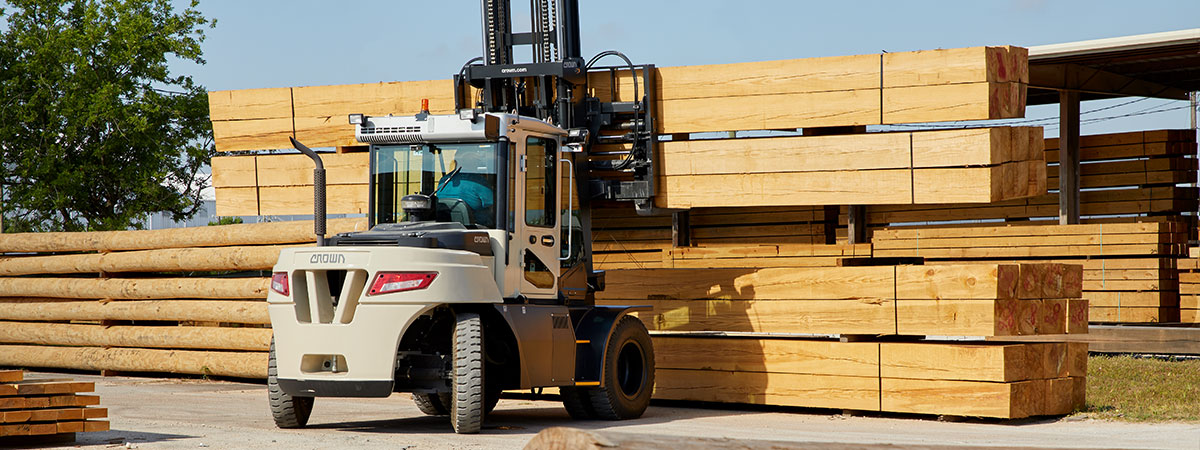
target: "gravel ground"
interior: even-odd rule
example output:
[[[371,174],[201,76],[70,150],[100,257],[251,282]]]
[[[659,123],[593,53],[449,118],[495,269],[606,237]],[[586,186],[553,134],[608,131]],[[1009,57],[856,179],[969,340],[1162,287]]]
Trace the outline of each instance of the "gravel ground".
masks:
[[[102,407],[108,407],[112,431],[80,434],[72,447],[95,448],[323,448],[380,448],[399,449],[522,448],[539,430],[554,426],[568,426],[608,433],[726,439],[750,445],[758,440],[781,441],[801,446],[819,444],[824,448],[969,447],[1080,448],[1170,448],[1200,450],[1200,423],[1125,423],[1075,418],[1002,422],[942,422],[927,417],[849,416],[825,410],[711,407],[674,403],[652,405],[641,419],[619,422],[570,420],[560,403],[544,400],[503,399],[479,435],[455,436],[446,418],[422,416],[405,393],[382,399],[317,399],[309,429],[277,430],[269,415],[264,385],[224,381],[93,376],[72,374],[79,381],[95,381]],[[30,373],[29,377],[63,377],[59,374]]]

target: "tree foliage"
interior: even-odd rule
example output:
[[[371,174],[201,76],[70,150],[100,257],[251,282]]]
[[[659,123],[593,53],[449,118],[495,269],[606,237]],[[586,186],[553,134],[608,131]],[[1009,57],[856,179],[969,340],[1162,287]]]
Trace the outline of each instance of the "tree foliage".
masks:
[[[0,16],[0,58],[0,182],[3,186],[4,231],[108,230],[138,227],[148,213],[165,212],[178,221],[192,217],[202,205],[200,191],[208,184],[208,176],[201,172],[213,153],[206,92],[188,76],[172,74],[167,62],[174,59],[203,64],[201,48],[205,30],[215,23],[201,16],[196,2],[177,12],[168,0],[10,0]]]

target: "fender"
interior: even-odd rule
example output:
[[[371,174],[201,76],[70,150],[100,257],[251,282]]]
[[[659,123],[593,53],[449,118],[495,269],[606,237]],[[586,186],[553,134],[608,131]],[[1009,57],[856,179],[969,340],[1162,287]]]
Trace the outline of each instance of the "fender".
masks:
[[[577,310],[583,313],[577,322],[575,332],[577,340],[588,342],[577,345],[576,362],[576,383],[599,383],[598,386],[604,387],[604,381],[602,375],[605,365],[606,347],[611,337],[613,330],[620,319],[631,312],[652,310],[652,306],[594,306],[589,308]]]

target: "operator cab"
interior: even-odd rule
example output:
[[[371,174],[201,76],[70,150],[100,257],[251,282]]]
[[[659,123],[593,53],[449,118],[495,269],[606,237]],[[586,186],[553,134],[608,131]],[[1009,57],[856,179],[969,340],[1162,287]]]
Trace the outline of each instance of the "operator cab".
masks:
[[[496,257],[495,264],[503,265],[497,280],[505,297],[558,303],[586,298],[587,278],[583,264],[584,246],[575,169],[578,146],[563,144],[568,132],[542,121],[510,114],[481,114],[466,110],[463,115],[431,115],[370,117],[352,114],[351,123],[356,125],[356,139],[370,144],[369,219],[371,231],[339,235],[330,240],[333,246],[382,245],[421,246],[465,250]],[[475,237],[485,233],[500,244],[480,246]]]

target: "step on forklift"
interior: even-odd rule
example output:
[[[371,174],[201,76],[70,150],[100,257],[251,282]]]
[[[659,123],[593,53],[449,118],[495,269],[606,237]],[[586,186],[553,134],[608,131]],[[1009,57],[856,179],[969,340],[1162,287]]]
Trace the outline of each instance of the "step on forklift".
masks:
[[[653,65],[635,65],[620,52],[606,51],[585,62],[580,55],[578,0],[531,0],[532,32],[512,32],[510,0],[481,0],[485,55],[468,61],[454,77],[455,115],[430,115],[426,102],[416,116],[348,116],[358,141],[369,144],[369,230],[325,238],[325,172],[319,155],[293,138],[292,146],[314,160],[316,247],[285,249],[274,267],[267,302],[273,331],[268,370],[269,407],[279,428],[305,427],[317,397],[386,397],[395,392],[410,392],[418,408],[426,414],[448,416],[456,433],[476,433],[504,390],[556,388],[572,418],[617,420],[640,417],[649,404],[654,381],[654,351],[645,325],[631,313],[637,306],[596,306],[593,293],[604,289],[604,272],[593,270],[590,204],[594,201],[631,202],[640,213],[653,215],[654,165]],[[620,78],[633,79],[631,102],[589,95],[589,77],[616,86]],[[516,46],[532,47],[532,63],[513,63]],[[616,57],[624,64],[598,66],[599,60]]]

